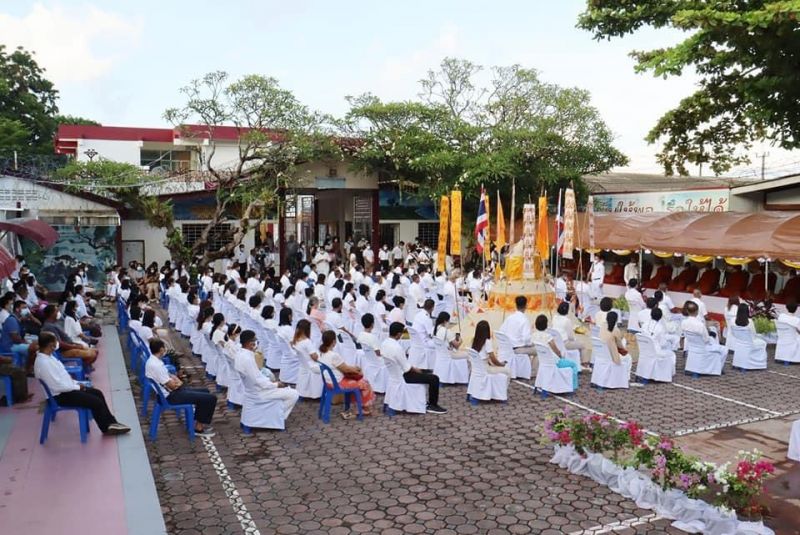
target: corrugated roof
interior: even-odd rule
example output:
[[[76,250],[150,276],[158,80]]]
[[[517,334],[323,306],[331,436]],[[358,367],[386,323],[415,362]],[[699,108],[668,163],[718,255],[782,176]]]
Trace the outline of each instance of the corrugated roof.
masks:
[[[613,172],[599,175],[587,175],[582,178],[590,191],[595,194],[610,193],[623,193],[669,191],[678,191],[698,189],[728,188],[750,184],[757,181],[749,179],[718,177],[667,176],[656,174]]]

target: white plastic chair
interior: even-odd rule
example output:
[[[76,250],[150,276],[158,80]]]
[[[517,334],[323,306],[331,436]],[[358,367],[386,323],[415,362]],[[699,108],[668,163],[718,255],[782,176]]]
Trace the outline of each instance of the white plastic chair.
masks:
[[[535,342],[535,346],[538,358],[538,368],[535,381],[534,386],[540,390],[543,398],[549,393],[558,394],[574,393],[573,382],[573,372],[571,368],[558,368],[557,365],[558,358],[549,346]]]
[[[387,370],[386,361],[377,355],[372,348],[366,347],[362,347],[362,368],[364,376],[372,387],[374,392],[381,393],[386,393],[388,371]]]
[[[479,353],[471,348],[466,349],[471,362],[471,370],[467,390],[467,394],[473,404],[477,404],[478,400],[488,401],[489,400],[495,400],[506,401],[508,397],[508,388],[509,380],[507,375],[503,374],[490,374],[487,370],[486,363],[481,357]]]
[[[439,338],[434,338],[433,342],[435,350],[435,364],[433,368],[433,373],[439,377],[441,383],[448,384],[468,384],[470,374],[467,359],[454,359],[447,343]]]
[[[411,342],[410,347],[408,352],[410,364],[414,367],[422,369],[432,369],[435,364],[435,353],[428,345],[427,335],[419,332],[412,327],[408,327]]]
[[[592,337],[592,343],[594,363],[591,379],[592,384],[602,388],[617,389],[621,388],[625,389],[629,388],[630,371],[632,364],[631,358],[628,356],[621,357],[621,363],[617,364],[613,362],[608,346],[600,339],[596,337]]]
[[[227,388],[230,383],[229,377],[233,370],[231,362],[227,356],[225,350],[219,346],[215,346],[217,355],[216,360],[217,368],[215,381],[218,386]]]
[[[229,370],[227,378],[228,382],[228,386],[226,396],[226,400],[229,408],[232,408],[232,405],[237,405],[241,406],[243,404],[245,392],[241,377],[235,368],[235,361],[226,355],[226,361],[228,362]]]
[[[345,332],[339,332],[338,337],[340,349],[339,353],[347,364],[353,366],[362,367],[362,352],[357,348],[350,335]]]
[[[281,365],[281,348],[277,340],[279,336],[275,330],[265,327],[263,331],[266,339],[265,364],[270,369],[275,370],[279,369]]]
[[[494,334],[497,345],[497,353],[499,360],[507,362],[512,372],[512,377],[529,380],[532,375],[532,368],[530,355],[524,354],[519,354],[514,351],[512,342],[506,334],[497,330]]]
[[[777,335],[777,342],[775,350],[775,360],[787,363],[795,363],[800,362],[800,334],[794,326],[780,321],[776,321]]]
[[[646,380],[652,380],[662,382],[671,382],[674,374],[674,353],[671,359],[670,354],[660,351],[652,337],[644,333],[636,333],[636,337],[639,349],[639,355],[635,375]]]
[[[696,374],[713,375],[721,375],[727,354],[727,349],[720,352],[714,351],[704,342],[703,338],[700,334],[691,332],[684,332],[685,347],[687,356],[685,366],[685,372]]]
[[[281,355],[280,374],[279,373],[280,381],[289,384],[297,384],[299,373],[299,361],[297,356],[286,340],[281,336],[276,336],[278,347]]]
[[[790,433],[789,446],[787,456],[789,459],[800,462],[800,419],[793,422]]]
[[[386,390],[384,398],[384,403],[387,414],[391,416],[396,411],[401,411],[421,414],[426,412],[427,400],[427,386],[422,384],[406,384],[401,367],[392,361],[386,360],[387,377]]]
[[[627,330],[630,332],[638,332],[641,328],[638,315],[642,308],[638,305],[629,305],[628,321],[627,326]]]
[[[767,360],[766,343],[762,340],[756,339],[751,330],[747,327],[742,327],[734,325],[730,328],[730,336],[736,339],[736,341],[732,364],[735,367],[744,370],[766,369],[767,365]]]
[[[313,399],[318,399],[321,397],[323,388],[323,380],[320,371],[319,365],[311,359],[309,355],[302,351],[295,348],[292,348],[299,362],[296,389],[299,395],[304,398]]]
[[[567,349],[564,341],[559,331],[553,328],[549,328],[546,332],[552,336],[562,356],[566,359],[576,363],[580,367],[582,366],[581,361],[581,353],[579,349]]]

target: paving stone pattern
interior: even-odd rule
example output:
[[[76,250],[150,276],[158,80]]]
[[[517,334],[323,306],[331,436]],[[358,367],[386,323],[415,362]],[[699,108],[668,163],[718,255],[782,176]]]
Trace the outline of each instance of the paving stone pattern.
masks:
[[[228,411],[221,393],[214,422],[217,435],[211,439],[257,530],[262,534],[303,533],[454,534],[589,533],[602,526],[621,522],[630,527],[606,530],[601,533],[681,533],[647,511],[589,479],[572,475],[548,462],[553,449],[539,443],[542,415],[566,406],[559,398],[540,399],[527,387],[512,383],[508,404],[483,403],[475,408],[466,402],[464,386],[443,388],[441,403],[450,410],[447,415],[372,416],[361,422],[334,417],[328,426],[317,419],[317,402],[301,401],[287,422],[287,432],[259,431],[248,437],[240,431],[237,411]],[[163,417],[157,442],[148,442],[148,451],[168,530],[173,535],[244,533],[245,529],[230,502],[201,438],[190,444],[183,426],[171,413]],[[588,374],[581,376],[581,389],[570,400],[624,419],[634,418],[654,432],[669,433],[694,427],[763,416],[763,412],[670,385],[649,385],[624,391],[597,391],[588,387]],[[800,369],[771,365],[769,369],[797,376],[789,377],[763,372],[742,374],[728,369],[722,378],[696,379],[680,375],[675,378],[679,383],[776,411],[800,410],[800,402],[794,394],[800,384]],[[182,359],[193,386],[215,387],[205,379],[199,358]],[[150,421],[141,417],[145,430]]]

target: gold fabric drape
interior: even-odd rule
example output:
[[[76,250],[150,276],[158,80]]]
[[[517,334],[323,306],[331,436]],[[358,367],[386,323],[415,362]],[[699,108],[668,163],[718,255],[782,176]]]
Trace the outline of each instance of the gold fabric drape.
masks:
[[[451,191],[450,208],[450,253],[454,256],[461,256],[461,242],[462,222],[461,218],[462,210],[462,196],[460,191],[456,190]]]
[[[547,196],[541,196],[538,203],[539,213],[539,217],[537,229],[536,244],[536,249],[541,261],[546,261],[549,259],[550,251],[549,234],[548,213]]]

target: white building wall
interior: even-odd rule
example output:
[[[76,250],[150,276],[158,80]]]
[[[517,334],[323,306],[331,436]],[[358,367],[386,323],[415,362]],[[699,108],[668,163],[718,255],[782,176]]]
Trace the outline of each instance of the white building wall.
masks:
[[[136,141],[97,140],[91,139],[79,139],[77,148],[76,157],[77,161],[89,161],[89,157],[85,153],[91,149],[97,152],[95,159],[103,159],[127,163],[134,165],[139,166],[141,162],[141,153],[142,141]]]
[[[16,203],[20,202],[20,210],[26,210],[31,212],[30,216],[45,215],[55,215],[61,213],[68,213],[72,215],[108,216],[117,214],[115,209],[100,203],[43,186],[34,182],[9,176],[0,176],[0,210],[6,207],[16,209]]]
[[[122,242],[126,241],[139,240],[144,242],[144,247],[145,265],[154,262],[161,264],[170,259],[169,250],[163,245],[166,238],[166,230],[162,228],[154,228],[145,220],[137,220],[127,219],[122,221]],[[255,230],[251,229],[245,236],[243,243],[248,251],[255,246]],[[205,223],[208,221],[196,220],[176,220],[175,223],[179,229],[183,224],[198,224]]]

